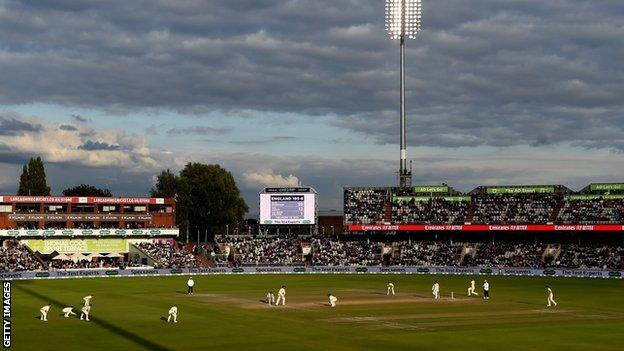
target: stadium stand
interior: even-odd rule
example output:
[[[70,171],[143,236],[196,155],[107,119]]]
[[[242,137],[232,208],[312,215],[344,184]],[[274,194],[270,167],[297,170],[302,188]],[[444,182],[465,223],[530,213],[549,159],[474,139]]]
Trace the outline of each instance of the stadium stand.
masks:
[[[383,241],[345,240],[323,237],[281,239],[267,238],[238,237],[219,239],[218,245],[233,245],[235,252],[233,260],[220,261],[223,266],[226,262],[230,265],[296,265],[308,264],[322,266],[463,266],[498,267],[541,268],[549,267],[617,269],[624,269],[624,247],[616,245],[610,246],[581,245],[575,244],[533,244],[513,242],[456,242],[452,243],[441,241],[399,241],[388,243]],[[309,263],[301,253],[301,245],[306,242],[311,242],[313,259]],[[388,254],[382,254],[383,247],[390,247]]]
[[[56,260],[54,259],[50,261],[49,266],[52,269],[83,269],[90,268],[88,269],[99,268],[117,268],[123,266],[123,258],[115,257],[100,257],[96,258],[89,259],[67,260]]]
[[[547,268],[624,269],[624,246],[616,244],[550,244],[510,242],[455,242],[428,240],[385,242],[387,241],[359,240],[324,237],[281,238],[269,237],[223,237],[203,249],[207,254],[213,266],[300,266],[304,265],[327,266],[441,266]],[[100,268],[110,268],[139,265],[120,257],[94,257],[90,259],[60,260],[50,259],[47,266],[19,240],[7,239],[0,249],[0,271],[6,272],[32,270]],[[200,266],[196,256],[186,246],[175,243],[144,242],[137,245],[157,262],[154,268],[195,268]],[[305,255],[302,249],[305,245],[311,247],[311,252]]]
[[[392,203],[392,222],[401,224],[420,223],[443,224],[463,224],[466,220],[467,211],[469,202],[463,201],[448,201],[443,198],[438,198],[434,197],[424,201],[417,201],[413,199],[405,202],[400,202],[396,201]]]
[[[376,266],[381,265],[380,254],[375,255],[373,247],[379,247],[379,243],[370,244],[363,240],[353,241],[346,241],[332,240],[328,238],[314,238],[312,241],[313,261],[315,265],[336,266],[348,266],[361,265]]]
[[[7,212],[0,216],[4,238],[0,252],[0,271],[96,268],[109,268],[131,266],[152,266],[156,268],[190,268],[216,266],[457,266],[467,267],[572,268],[624,269],[624,247],[621,234],[624,217],[624,184],[593,184],[576,194],[562,186],[513,186],[479,187],[468,194],[461,194],[446,185],[405,188],[380,187],[372,188],[344,188],[344,227],[354,224],[379,225],[374,234],[359,232],[328,236],[308,235],[299,237],[241,236],[219,236],[215,242],[201,245],[176,243],[178,231],[156,229],[174,227],[173,204],[165,199],[165,203],[139,207],[131,206],[141,214],[110,213],[105,216],[117,216],[120,221],[106,222],[103,213],[66,213],[70,205],[78,209],[85,207],[79,202],[63,206],[47,205],[46,198],[36,198],[36,204],[30,204],[31,198],[13,197],[8,205],[4,205]],[[33,252],[35,241],[42,245],[52,237],[52,241],[65,242],[64,247],[72,249],[72,241],[82,237],[94,244],[112,239],[124,243],[127,239],[129,250],[105,251],[94,249],[90,252],[75,250],[63,255],[51,251]],[[502,238],[493,225],[562,225],[555,234],[510,228]],[[395,230],[401,225],[426,224],[431,226],[417,234]],[[610,225],[599,233],[606,233],[599,241],[592,225]],[[456,229],[468,227],[474,224],[487,224],[469,232]],[[109,205],[88,207],[93,211],[104,211]],[[50,216],[47,211],[62,212],[60,217]],[[155,202],[156,199],[145,198],[131,201]],[[117,203],[111,211],[119,211],[123,208]],[[81,222],[72,222],[69,229],[70,218],[79,218]],[[514,234],[515,230],[524,230],[523,234]],[[492,234],[484,235],[483,230],[489,230]],[[566,229],[566,225],[573,225],[571,230]]]
[[[140,248],[156,261],[160,263],[160,267],[173,268],[192,268],[198,266],[195,255],[184,247],[180,247],[175,243],[147,242],[143,242],[138,245]]]
[[[459,243],[452,245],[441,242],[422,241],[420,242],[415,242],[411,244],[407,242],[399,242],[395,243],[399,250],[399,256],[391,259],[391,264],[397,266],[457,266],[463,244]]]
[[[463,266],[510,267],[544,267],[543,260],[545,249],[545,245],[535,244],[513,243],[497,243],[487,242],[489,243],[471,245],[472,252],[464,257],[462,264]]]
[[[475,208],[473,223],[502,224],[539,224],[548,222],[552,214],[558,200],[555,196],[543,194],[528,194],[524,195],[477,195],[473,197]]]
[[[565,200],[560,213],[557,219],[557,223],[568,224],[582,224],[613,223],[615,224],[624,222],[624,200],[613,200],[592,199],[588,200]]]
[[[301,250],[301,242],[297,239],[264,238],[239,237],[235,238],[222,238],[216,242],[221,245],[230,247],[233,251],[233,262],[237,265],[241,265],[246,266],[255,265],[259,266],[264,265],[304,265]]]
[[[365,224],[383,222],[385,213],[386,204],[388,204],[389,194],[387,188],[347,188],[344,192],[344,217],[345,223],[350,224],[358,223]]]
[[[10,240],[4,240],[2,247],[0,247],[0,271],[33,271],[46,269],[38,258],[24,245],[17,240],[8,239]]]

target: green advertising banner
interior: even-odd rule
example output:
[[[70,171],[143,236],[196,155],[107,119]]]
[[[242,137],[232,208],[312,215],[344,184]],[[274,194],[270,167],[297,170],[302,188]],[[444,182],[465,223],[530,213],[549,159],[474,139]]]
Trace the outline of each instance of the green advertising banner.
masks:
[[[464,201],[468,202],[472,200],[470,196],[452,196],[436,197],[414,196],[393,196],[392,201],[396,203],[406,203],[411,201],[418,202],[426,202],[432,199],[443,199],[450,202],[459,202]]]
[[[554,194],[555,190],[555,186],[540,186],[536,187],[486,187],[486,194],[532,194],[536,193],[545,194]]]
[[[590,184],[590,191],[603,191],[624,190],[624,183],[592,183],[594,184]]]
[[[38,239],[32,240],[22,240],[31,250],[39,252],[43,254],[48,254],[55,251],[59,253],[107,253],[128,252],[128,242],[124,239],[46,239],[44,240]]]
[[[441,185],[439,186],[435,185],[431,186],[423,185],[421,186],[414,186],[413,190],[415,194],[416,193],[447,193],[449,192],[449,188],[450,187]]]
[[[601,199],[606,200],[620,200],[624,199],[624,195],[571,195],[566,197],[566,200],[578,201],[599,200]]]

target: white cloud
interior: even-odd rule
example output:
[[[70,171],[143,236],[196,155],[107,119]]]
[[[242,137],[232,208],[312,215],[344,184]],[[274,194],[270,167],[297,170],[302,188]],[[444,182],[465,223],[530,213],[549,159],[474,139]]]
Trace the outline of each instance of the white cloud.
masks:
[[[157,168],[158,164],[154,159],[143,135],[131,134],[115,129],[93,128],[83,124],[76,124],[69,128],[60,128],[61,125],[34,117],[26,117],[11,113],[6,113],[8,117],[4,117],[5,126],[18,125],[9,133],[0,133],[0,157],[11,157],[15,159],[14,155],[33,156],[41,156],[46,162],[59,163],[69,163],[89,167],[117,167],[132,171],[133,170],[145,171]]]
[[[301,184],[299,178],[292,174],[290,174],[287,176],[282,176],[281,174],[277,174],[272,170],[263,170],[261,171],[247,172],[243,174],[244,181],[250,186],[262,186],[266,187],[271,186],[296,186]]]

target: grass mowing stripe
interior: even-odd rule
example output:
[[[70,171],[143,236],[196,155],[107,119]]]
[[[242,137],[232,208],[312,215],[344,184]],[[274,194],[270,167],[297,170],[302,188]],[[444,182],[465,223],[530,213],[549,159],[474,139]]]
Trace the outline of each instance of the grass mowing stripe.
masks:
[[[91,318],[90,321],[113,333],[125,338],[130,341],[147,350],[162,351],[172,351],[172,350],[146,339],[145,339],[138,335],[130,332],[98,318]],[[68,306],[57,300],[53,299],[22,286],[17,285],[16,288],[29,295],[47,301],[60,308]]]

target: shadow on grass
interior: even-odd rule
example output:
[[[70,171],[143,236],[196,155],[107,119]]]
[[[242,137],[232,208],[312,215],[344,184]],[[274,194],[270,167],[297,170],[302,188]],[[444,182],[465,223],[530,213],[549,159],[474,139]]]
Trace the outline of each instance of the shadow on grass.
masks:
[[[166,351],[172,351],[170,349],[146,339],[134,333],[128,331],[122,328],[105,321],[98,319],[92,318],[89,320],[105,329],[124,338],[133,343],[147,350]],[[48,301],[57,307],[61,308],[66,307],[62,302],[55,300],[37,292],[16,284],[15,287],[25,293],[44,301]]]

